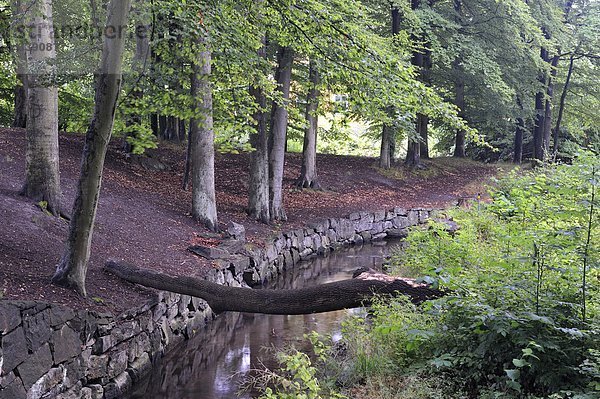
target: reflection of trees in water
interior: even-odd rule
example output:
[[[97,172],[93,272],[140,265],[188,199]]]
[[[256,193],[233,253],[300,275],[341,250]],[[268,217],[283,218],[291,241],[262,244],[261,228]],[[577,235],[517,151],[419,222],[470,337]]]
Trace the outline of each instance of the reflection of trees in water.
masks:
[[[169,352],[155,367],[150,377],[137,387],[132,398],[195,399],[234,398],[240,384],[246,377],[250,369],[260,367],[261,361],[268,367],[275,367],[273,359],[268,354],[264,347],[280,348],[287,344],[291,343],[302,349],[303,335],[311,331],[316,331],[322,334],[332,334],[339,331],[339,323],[349,311],[339,311],[318,314],[300,315],[276,315],[244,314],[229,312],[219,316],[204,329],[191,339],[182,343]],[[310,261],[301,263],[289,270],[270,286],[273,288],[291,289],[349,278],[353,271],[360,267],[368,267],[379,268],[387,251],[386,247],[366,245],[332,253],[325,257],[314,258]]]

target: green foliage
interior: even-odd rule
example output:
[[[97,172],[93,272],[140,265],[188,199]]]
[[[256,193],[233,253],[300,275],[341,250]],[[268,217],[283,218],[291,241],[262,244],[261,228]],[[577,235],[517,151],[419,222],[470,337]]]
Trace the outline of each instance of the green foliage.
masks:
[[[252,383],[253,387],[260,388],[263,392],[259,399],[343,399],[347,397],[335,391],[333,384],[328,384],[326,369],[327,355],[332,349],[324,342],[318,334],[313,333],[304,337],[309,339],[312,344],[314,354],[313,361],[308,354],[292,348],[276,353],[277,359],[280,366],[279,370],[262,370]]]
[[[455,233],[449,235],[443,222],[430,221],[427,229],[415,228],[409,236],[406,248],[392,257],[396,274],[422,276],[422,280],[450,291],[447,296],[418,307],[401,298],[376,301],[371,309],[369,318],[352,318],[345,322],[343,342],[348,351],[344,361],[337,360],[344,372],[337,375],[338,383],[347,384],[361,383],[380,390],[380,397],[406,398],[410,391],[416,397],[540,398],[594,398],[600,395],[599,347],[600,343],[600,223],[597,210],[600,161],[595,154],[582,154],[573,164],[539,168],[529,172],[516,172],[498,182],[492,193],[493,203],[475,203],[468,209],[458,209],[449,213],[461,228]],[[377,386],[391,379],[397,382],[385,389]],[[389,387],[402,384],[392,393]]]

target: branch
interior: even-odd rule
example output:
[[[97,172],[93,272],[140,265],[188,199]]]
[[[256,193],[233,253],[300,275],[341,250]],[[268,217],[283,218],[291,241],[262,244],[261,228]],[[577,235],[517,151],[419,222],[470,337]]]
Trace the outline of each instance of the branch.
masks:
[[[305,314],[325,312],[357,307],[368,306],[374,296],[389,296],[406,295],[416,304],[427,300],[444,296],[443,292],[418,283],[411,279],[396,278],[362,269],[355,273],[355,278],[306,288],[286,290],[266,289],[256,289],[225,286],[201,279],[183,276],[172,276],[114,261],[107,261],[104,270],[130,282],[153,288],[189,295],[204,299],[216,313],[231,311],[270,314]]]

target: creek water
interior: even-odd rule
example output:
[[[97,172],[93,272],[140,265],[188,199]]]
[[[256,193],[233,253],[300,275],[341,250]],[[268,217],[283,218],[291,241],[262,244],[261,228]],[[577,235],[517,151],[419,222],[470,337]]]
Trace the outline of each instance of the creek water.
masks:
[[[130,399],[217,399],[252,398],[252,394],[247,392],[239,394],[240,384],[248,378],[253,370],[267,367],[272,368],[276,367],[270,348],[280,348],[291,343],[300,348],[304,342],[303,335],[312,331],[331,335],[335,339],[341,335],[341,322],[348,313],[361,310],[340,311],[305,315],[269,315],[228,312],[220,315],[194,337],[174,348],[155,365],[150,376],[134,389]],[[285,289],[298,288],[351,278],[353,272],[360,267],[369,267],[380,269],[391,247],[397,244],[378,242],[338,250],[325,257],[319,257],[297,264],[292,270],[288,270],[267,287]]]

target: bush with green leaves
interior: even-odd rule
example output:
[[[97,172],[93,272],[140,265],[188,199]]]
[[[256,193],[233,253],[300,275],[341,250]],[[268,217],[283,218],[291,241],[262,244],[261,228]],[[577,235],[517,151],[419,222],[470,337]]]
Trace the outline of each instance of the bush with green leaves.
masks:
[[[593,154],[582,154],[572,164],[545,166],[527,172],[517,171],[497,182],[491,193],[493,202],[472,204],[470,208],[446,212],[461,227],[456,233],[448,233],[446,223],[432,220],[425,229],[416,227],[409,236],[406,247],[392,257],[393,274],[414,276],[450,291],[446,297],[416,307],[403,299],[382,299],[372,306],[369,319],[351,319],[345,323],[344,336],[354,377],[349,379],[372,386],[381,379],[403,381],[392,395],[387,388],[385,397],[408,398],[414,384],[421,383],[425,386],[445,386],[444,390],[432,389],[419,395],[435,397],[529,398],[540,397],[567,398],[600,398],[600,267],[599,260],[600,230],[597,189],[600,184],[600,159]]]

